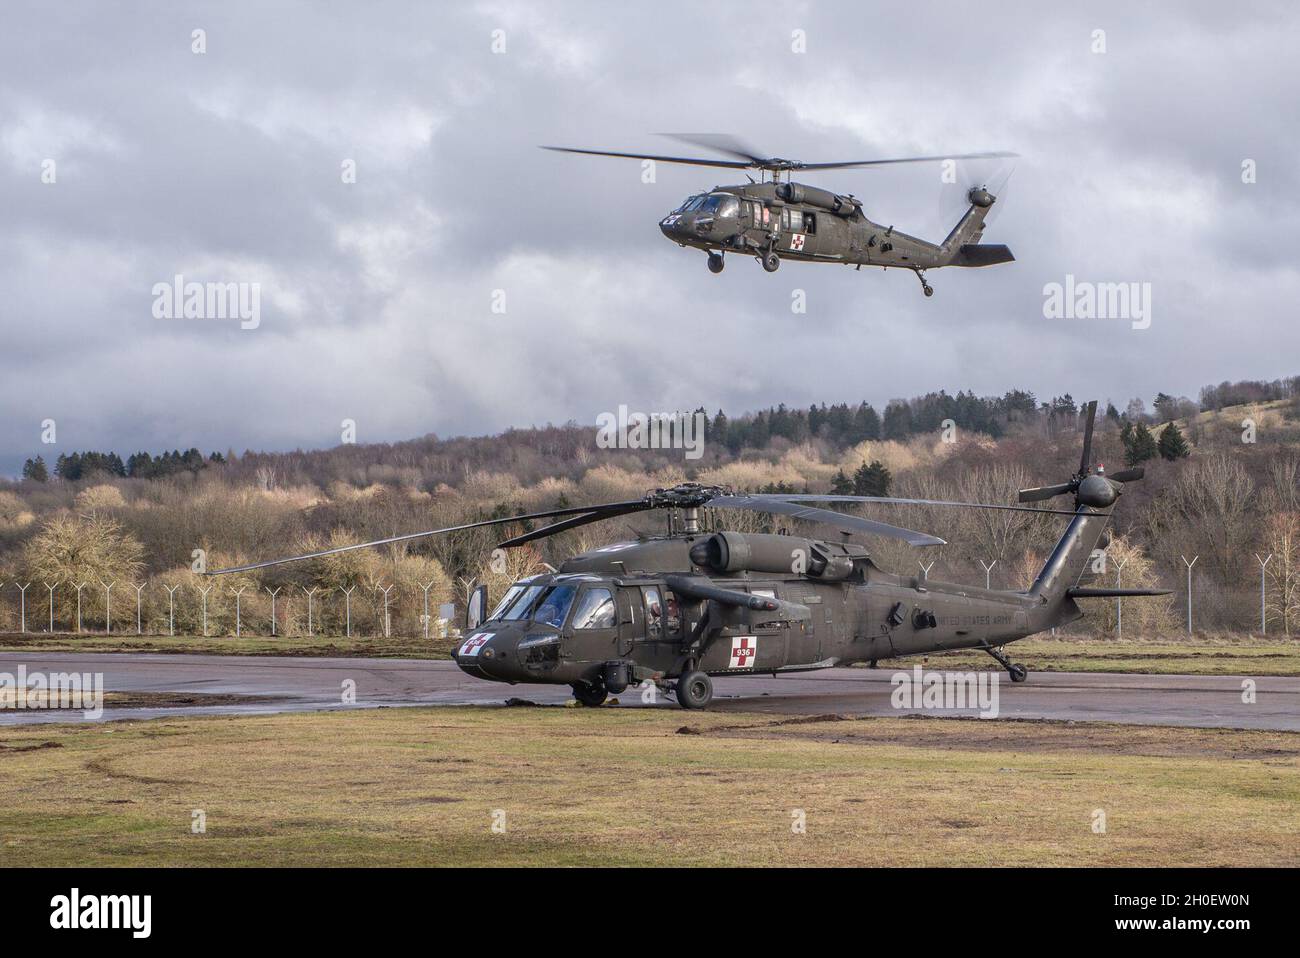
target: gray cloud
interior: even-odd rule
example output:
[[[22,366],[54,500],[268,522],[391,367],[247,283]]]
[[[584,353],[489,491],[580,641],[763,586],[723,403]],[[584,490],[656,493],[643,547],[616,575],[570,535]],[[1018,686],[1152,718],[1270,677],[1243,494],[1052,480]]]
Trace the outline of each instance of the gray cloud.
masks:
[[[958,4],[887,11],[849,2],[796,5],[755,17],[683,3],[643,5],[488,3],[469,8],[381,3],[328,9],[309,3],[80,7],[10,4],[0,46],[0,316],[2,323],[0,473],[14,473],[25,456],[87,448],[288,448],[336,443],[341,418],[356,419],[361,441],[479,432],[571,418],[592,423],[600,410],[706,405],[736,411],[779,402],[885,400],[940,388],[998,392],[1013,387],[1116,399],[1157,389],[1187,393],[1218,379],[1295,374],[1300,192],[1294,160],[1300,71],[1290,47],[1300,16],[1286,3],[1146,9],[1130,3],[1051,11],[1030,3],[1004,5],[975,20]],[[1023,153],[987,240],[1011,244],[1018,263],[986,271],[936,271],[928,301],[906,273],[786,264],[775,276],[738,257],[714,277],[699,253],[670,246],[655,223],[687,194],[732,178],[714,170],[660,166],[656,184],[641,184],[639,163],[545,154],[538,144],[664,149],[657,131],[732,132],[774,153],[811,160],[1002,148]],[[934,167],[816,174],[809,181],[860,195],[873,218],[938,240],[959,212]],[[1044,320],[1043,286],[1070,273],[1084,280],[1151,282],[1155,321],[1141,332],[1120,321]],[[261,283],[262,326],[245,332],[232,322],[154,319],[150,288],[180,272],[192,280]],[[59,422],[59,446],[39,445],[40,420]],[[1240,183],[1242,159],[1258,162],[1259,183]],[[790,313],[792,289],[807,291],[807,315]],[[207,30],[207,54],[190,53],[192,29]],[[1106,30],[1107,53],[1089,53],[1092,30]],[[45,158],[57,161],[57,184],[40,183]],[[343,160],[357,161],[358,183],[340,182]],[[806,31],[808,53],[790,52],[794,29]],[[492,30],[505,30],[507,53],[490,52]],[[506,291],[507,313],[490,312],[495,289]]]

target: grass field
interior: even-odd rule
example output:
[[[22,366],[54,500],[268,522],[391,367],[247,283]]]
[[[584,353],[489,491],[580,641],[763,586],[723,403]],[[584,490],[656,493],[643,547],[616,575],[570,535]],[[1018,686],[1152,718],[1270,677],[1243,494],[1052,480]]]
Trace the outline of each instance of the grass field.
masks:
[[[1075,637],[1064,638],[1034,637],[1010,645],[1012,657],[1034,671],[1059,671],[1199,674],[1300,675],[1300,640],[1222,636],[1141,641]],[[346,638],[337,636],[243,637],[148,636],[88,634],[26,634],[0,633],[0,651],[153,652],[264,655],[448,658],[452,640],[402,637]],[[983,652],[962,652],[930,657],[930,661],[945,663],[943,667],[989,669],[996,667],[991,658]],[[880,662],[882,667],[911,664],[915,659]]]
[[[1300,737],[1295,734],[967,720],[798,718],[627,710],[441,708],[0,728],[0,834],[7,865],[533,865],[1300,865]],[[191,832],[195,809],[206,815],[206,833]],[[807,832],[791,830],[801,809]],[[1105,815],[1105,833],[1093,831],[1099,812]]]

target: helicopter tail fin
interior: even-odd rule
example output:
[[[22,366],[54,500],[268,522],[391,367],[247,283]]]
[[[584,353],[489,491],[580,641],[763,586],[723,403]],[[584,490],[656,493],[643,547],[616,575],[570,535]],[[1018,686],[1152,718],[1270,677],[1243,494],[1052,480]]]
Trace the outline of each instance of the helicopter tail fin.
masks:
[[[1015,260],[1009,248],[1001,244],[979,244],[986,218],[997,198],[983,188],[975,188],[968,192],[969,207],[941,245],[947,257],[947,265],[967,267],[982,267]]]
[[[1029,593],[1042,601],[1049,620],[1048,625],[1054,625],[1073,620],[1082,614],[1073,599],[1087,594],[1076,589],[1102,539],[1110,514],[1081,509],[1074,517],[1029,589]]]

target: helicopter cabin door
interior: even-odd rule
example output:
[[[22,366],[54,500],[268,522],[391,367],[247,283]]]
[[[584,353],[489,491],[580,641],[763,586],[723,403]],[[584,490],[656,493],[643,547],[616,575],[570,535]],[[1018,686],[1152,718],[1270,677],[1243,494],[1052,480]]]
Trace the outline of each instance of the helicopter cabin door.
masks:
[[[790,636],[790,623],[773,623],[754,624],[751,628],[754,636],[756,656],[754,668],[759,671],[770,668],[774,669],[785,665],[788,660]],[[746,590],[751,594],[774,599],[782,599],[774,583],[773,586],[752,586]],[[762,612],[753,614],[761,616]]]
[[[795,257],[812,255],[816,250],[815,214],[784,206],[780,212],[781,238],[779,244],[781,254]]]
[[[779,211],[772,209],[759,200],[750,200],[742,203],[743,213],[742,219],[748,231],[747,238],[765,248],[769,241],[770,235],[779,225]]]

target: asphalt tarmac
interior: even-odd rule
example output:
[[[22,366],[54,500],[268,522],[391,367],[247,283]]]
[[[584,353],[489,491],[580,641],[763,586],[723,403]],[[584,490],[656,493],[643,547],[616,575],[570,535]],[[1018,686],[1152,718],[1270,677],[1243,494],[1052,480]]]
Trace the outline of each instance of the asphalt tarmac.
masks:
[[[152,654],[0,653],[0,673],[68,672],[103,673],[103,688],[110,693],[141,693],[165,705],[168,693],[191,697],[185,705],[112,708],[111,698],[100,717],[88,719],[79,711],[28,709],[0,708],[0,725],[154,718],[179,715],[262,714],[290,711],[443,705],[503,706],[509,698],[541,705],[560,705],[572,700],[567,686],[493,684],[466,676],[450,661],[424,660]],[[1014,685],[1001,673],[978,673],[998,677],[996,692],[985,684],[985,697],[961,707],[936,708],[921,695],[897,708],[895,675],[915,676],[913,670],[845,668],[806,673],[716,678],[713,710],[805,715],[829,714],[895,716],[913,711],[942,715],[1154,725],[1300,731],[1300,677],[1152,675],[1095,673],[1031,673],[1026,683]],[[657,694],[653,703],[634,687],[616,697],[618,707],[678,708],[674,697]],[[203,695],[240,697],[239,705],[203,703]],[[1243,691],[1247,679],[1254,682],[1253,702]]]

